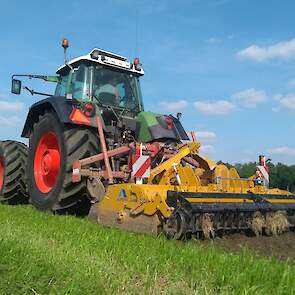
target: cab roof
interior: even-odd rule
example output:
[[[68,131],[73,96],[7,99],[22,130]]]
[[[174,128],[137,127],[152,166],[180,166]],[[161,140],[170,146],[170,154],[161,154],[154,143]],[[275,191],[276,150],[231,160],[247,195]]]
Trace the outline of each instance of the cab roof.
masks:
[[[65,64],[58,68],[56,72],[57,74],[61,74],[68,66],[69,65],[74,66],[81,62],[81,61],[85,61],[85,60],[94,62],[99,64],[104,65],[118,69],[124,70],[138,75],[144,75],[144,71],[140,65],[140,67],[136,66],[132,63],[128,62],[126,58],[120,55],[103,50],[98,48],[95,48],[92,50],[87,54],[76,58],[71,60],[66,64]]]

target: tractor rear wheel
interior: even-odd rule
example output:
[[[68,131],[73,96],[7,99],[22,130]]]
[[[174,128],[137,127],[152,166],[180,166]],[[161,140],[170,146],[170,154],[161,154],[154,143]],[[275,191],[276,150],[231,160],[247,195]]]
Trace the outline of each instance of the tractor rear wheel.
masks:
[[[90,207],[90,200],[88,192],[86,179],[82,179],[82,181],[77,183],[72,183],[72,167],[73,161],[94,155],[99,152],[99,140],[96,131],[86,126],[65,125],[60,122],[54,112],[49,112],[39,117],[39,121],[35,124],[30,137],[30,141],[28,161],[28,189],[31,199],[32,204],[40,210],[49,210],[61,213],[84,215],[88,214]]]
[[[10,140],[0,142],[0,202],[7,203],[13,205],[20,204],[24,204],[28,203],[29,198],[28,198],[26,186],[26,176],[27,154],[27,146],[22,143]]]

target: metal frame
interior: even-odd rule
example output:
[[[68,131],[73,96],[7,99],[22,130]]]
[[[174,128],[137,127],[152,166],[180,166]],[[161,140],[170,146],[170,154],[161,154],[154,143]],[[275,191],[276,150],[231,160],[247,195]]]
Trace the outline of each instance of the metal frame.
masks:
[[[107,148],[103,130],[103,125],[100,117],[96,116],[97,127],[102,153],[86,158],[80,160],[74,161],[73,166],[72,182],[77,182],[81,181],[81,176],[99,177],[103,177],[108,179],[109,184],[112,184],[114,178],[121,178],[126,179],[130,176],[130,172],[118,171],[113,171],[110,164],[109,158],[115,156],[127,153],[133,148],[132,144],[127,145],[108,151]],[[81,167],[102,160],[103,160],[105,164],[106,168],[105,170],[95,170],[87,168],[83,168]]]
[[[114,178],[122,179],[126,181],[129,177],[131,180],[131,170],[123,171],[113,171],[110,164],[110,158],[115,156],[122,155],[128,153],[132,150],[136,150],[136,144],[134,143],[126,144],[114,149],[110,150],[107,149],[103,128],[103,124],[102,120],[98,115],[95,118],[97,125],[97,129],[101,147],[101,153],[90,157],[74,161],[73,166],[72,181],[77,182],[81,181],[81,176],[96,177],[102,177],[108,180],[109,185],[114,182]],[[160,143],[156,142],[151,144],[146,144],[142,146],[142,150],[153,158],[162,150],[166,154],[168,150],[162,147]],[[103,160],[105,165],[105,169],[101,170],[90,168],[84,168],[82,167],[92,163],[101,161]]]

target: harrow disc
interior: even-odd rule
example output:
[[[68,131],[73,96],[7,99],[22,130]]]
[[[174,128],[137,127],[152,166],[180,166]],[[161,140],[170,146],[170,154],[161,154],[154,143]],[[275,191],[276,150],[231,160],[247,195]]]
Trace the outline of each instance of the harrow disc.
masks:
[[[174,239],[179,240],[184,239],[188,234],[189,230],[189,224],[188,224],[190,217],[182,208],[178,208],[178,209],[174,211],[172,215],[164,222],[163,226],[163,230],[166,236],[170,239]]]

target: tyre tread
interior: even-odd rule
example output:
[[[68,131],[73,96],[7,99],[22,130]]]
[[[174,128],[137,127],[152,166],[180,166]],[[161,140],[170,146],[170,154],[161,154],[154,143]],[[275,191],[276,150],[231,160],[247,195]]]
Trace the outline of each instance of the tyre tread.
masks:
[[[23,143],[11,140],[1,141],[0,145],[1,153],[4,159],[5,163],[4,179],[3,188],[0,198],[0,202],[14,205],[17,204],[23,204],[28,203],[29,200],[27,191],[26,178],[26,166],[27,162],[28,150],[27,146]]]

